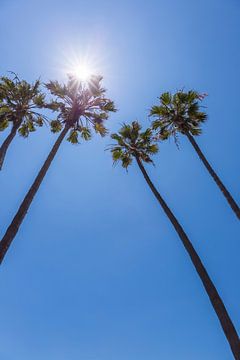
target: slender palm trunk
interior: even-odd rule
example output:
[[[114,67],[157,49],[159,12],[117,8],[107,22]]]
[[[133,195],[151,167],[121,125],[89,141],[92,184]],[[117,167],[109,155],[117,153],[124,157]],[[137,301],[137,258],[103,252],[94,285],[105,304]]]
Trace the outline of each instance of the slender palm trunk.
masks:
[[[230,193],[220,179],[209,163],[196,142],[194,138],[190,133],[185,133],[193,147],[197,153],[199,157],[207,169],[209,173],[223,194],[232,209],[236,215],[239,220],[240,218],[240,209],[238,205]]]
[[[206,270],[201,260],[188,237],[180,224],[162,197],[153,184],[146,171],[140,159],[136,157],[137,162],[140,169],[146,181],[154,195],[158,201],[181,239],[182,243],[191,259],[192,263],[200,278],[211,302],[223,330],[231,348],[233,355],[236,360],[240,360],[240,341],[236,330],[227,311],[223,302],[218,292]]]
[[[20,122],[15,122],[17,123],[14,123],[11,130],[9,135],[7,137],[2,144],[0,148],[0,169],[1,171],[4,161],[8,148],[15,136],[18,129],[20,125]]]
[[[29,190],[21,204],[17,212],[7,230],[5,234],[0,242],[0,265],[5,257],[5,255],[9,248],[17,233],[20,226],[23,221],[32,202],[34,197],[36,194],[55,156],[61,144],[69,129],[69,126],[66,125],[60,134],[38,174]]]

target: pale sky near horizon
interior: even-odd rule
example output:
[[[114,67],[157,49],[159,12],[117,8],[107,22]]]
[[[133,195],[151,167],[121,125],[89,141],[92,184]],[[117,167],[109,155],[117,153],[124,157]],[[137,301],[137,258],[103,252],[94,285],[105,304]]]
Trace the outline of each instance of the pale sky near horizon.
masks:
[[[58,153],[0,270],[0,360],[231,360],[232,356],[219,323],[200,281],[174,230],[151,194],[136,166],[132,166],[127,173],[119,166],[113,168],[110,154],[104,150],[111,141],[107,136],[104,140],[96,136],[92,141],[74,146],[65,141]],[[122,123],[137,119],[145,126],[149,126],[148,111],[162,91],[193,88],[209,95],[205,102],[209,118],[197,142],[234,197],[240,203],[239,137],[240,29],[239,25],[240,5],[237,0],[169,1],[108,1],[54,0],[48,1],[0,0],[0,46],[1,52],[0,75],[14,70],[22,78],[32,81],[40,76],[43,82],[52,79],[64,80],[68,67],[76,57],[89,58],[103,75],[108,96],[115,101],[118,112],[110,117],[107,124],[110,131],[116,131]],[[180,137],[180,150],[172,141],[161,144],[159,153],[155,158],[156,167],[147,167],[152,179],[184,227],[200,255],[219,291],[240,334],[240,311],[239,266],[240,234],[239,223],[186,139]],[[18,137],[10,148],[4,168],[0,175],[0,195],[2,205],[0,209],[0,236],[4,233],[23,197],[56,138],[48,129],[44,128],[32,134],[27,140]],[[0,142],[7,136],[5,132],[0,134]]]

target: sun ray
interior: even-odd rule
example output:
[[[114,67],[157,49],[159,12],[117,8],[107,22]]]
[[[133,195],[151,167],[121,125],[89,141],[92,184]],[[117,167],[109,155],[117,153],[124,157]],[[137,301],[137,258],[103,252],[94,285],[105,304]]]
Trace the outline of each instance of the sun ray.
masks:
[[[96,55],[94,56],[93,52],[91,53],[88,51],[82,52],[78,52],[71,50],[73,51],[68,51],[65,53],[64,66],[62,67],[63,73],[63,74],[67,74],[72,76],[76,78],[76,80],[83,82],[87,82],[93,75],[98,75],[102,74],[102,70],[100,65],[99,64],[99,58],[96,57]],[[65,56],[67,52],[68,56]]]

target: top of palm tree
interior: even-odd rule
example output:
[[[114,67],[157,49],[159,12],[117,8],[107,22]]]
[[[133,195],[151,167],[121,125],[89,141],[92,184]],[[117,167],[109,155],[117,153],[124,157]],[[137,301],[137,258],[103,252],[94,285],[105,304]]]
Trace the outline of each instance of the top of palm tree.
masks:
[[[11,121],[13,125],[19,123],[20,125],[18,132],[24,137],[28,137],[29,133],[36,130],[35,126],[42,126],[45,120],[45,116],[37,112],[36,109],[45,107],[45,96],[40,89],[40,79],[31,84],[24,80],[20,80],[16,74],[12,73],[12,77],[4,76],[0,77],[0,132],[7,128]]]
[[[48,108],[59,112],[56,120],[51,121],[51,132],[57,132],[61,130],[63,126],[67,125],[71,129],[70,134],[67,140],[74,144],[79,142],[78,138],[79,134],[83,139],[87,140],[91,139],[91,127],[102,136],[106,135],[107,131],[104,122],[108,117],[110,112],[116,112],[114,102],[105,96],[106,90],[101,86],[102,76],[93,76],[86,82],[80,81],[68,74],[68,80],[66,84],[61,84],[57,81],[51,81],[45,85],[55,99],[48,104]]]
[[[111,135],[112,139],[116,140],[116,144],[111,145],[110,148],[112,155],[114,163],[121,161],[122,167],[127,168],[132,162],[133,157],[140,159],[142,161],[149,163],[153,163],[151,156],[158,152],[158,145],[154,141],[152,130],[149,128],[144,131],[141,131],[141,125],[136,121],[134,121],[130,124],[124,124],[118,132]]]
[[[208,118],[206,113],[200,110],[200,102],[205,98],[206,94],[201,94],[195,91],[191,90],[187,92],[181,90],[173,94],[166,92],[159,96],[160,104],[152,107],[150,111],[150,116],[157,118],[152,124],[153,129],[157,131],[157,134],[160,139],[164,140],[173,135],[176,141],[177,139],[177,133],[186,134],[188,133],[194,136],[202,134],[201,125]]]

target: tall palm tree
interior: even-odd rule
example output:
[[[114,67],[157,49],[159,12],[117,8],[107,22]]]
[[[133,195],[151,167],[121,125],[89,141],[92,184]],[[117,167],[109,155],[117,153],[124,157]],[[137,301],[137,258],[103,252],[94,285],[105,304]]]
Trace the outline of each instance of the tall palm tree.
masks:
[[[62,85],[56,81],[49,82],[46,86],[55,97],[48,105],[51,110],[60,110],[57,119],[51,122],[51,129],[53,133],[61,131],[47,158],[26,195],[0,243],[0,264],[1,264],[7,251],[16,235],[19,228],[24,219],[31,204],[64,138],[68,135],[67,140],[74,144],[78,143],[78,138],[79,134],[85,140],[90,140],[91,136],[91,127],[103,137],[107,131],[103,122],[109,117],[109,112],[116,111],[113,102],[104,95],[106,90],[101,87],[102,76],[92,76],[90,80],[86,83],[77,81],[70,75],[66,85]]]
[[[40,81],[38,80],[31,84],[30,84],[24,80],[21,80],[15,75],[13,79],[9,77],[0,77],[0,131],[5,130],[11,122],[11,129],[9,134],[3,142],[0,148],[0,171],[2,168],[7,151],[17,132],[24,137],[28,137],[29,133],[35,131],[37,126],[42,126],[44,122],[45,116],[37,112],[37,109],[45,107],[45,96],[40,89]]]
[[[135,159],[143,176],[154,195],[173,226],[190,258],[194,267],[200,278],[212,305],[219,320],[222,328],[228,341],[235,359],[240,360],[240,341],[236,330],[221,298],[208,273],[194,247],[181,225],[171,210],[152,182],[142,162],[152,163],[151,155],[157,153],[158,149],[157,145],[153,141],[154,137],[151,129],[141,132],[141,127],[138,122],[132,122],[132,125],[123,125],[119,132],[111,135],[112,139],[116,140],[116,144],[110,146],[112,154],[113,160],[115,162],[121,161],[123,167],[126,168],[132,163],[133,159]]]
[[[187,92],[179,91],[174,94],[167,92],[163,93],[160,97],[160,104],[152,107],[149,115],[157,118],[152,125],[153,129],[157,131],[158,138],[163,140],[168,139],[172,134],[177,144],[178,140],[178,133],[185,135],[188,139],[211,176],[228,202],[238,219],[240,219],[240,208],[228,190],[214,170],[202,152],[194,137],[199,135],[202,133],[201,126],[206,120],[207,116],[205,112],[201,111],[200,106],[200,102],[206,95],[191,90]]]

